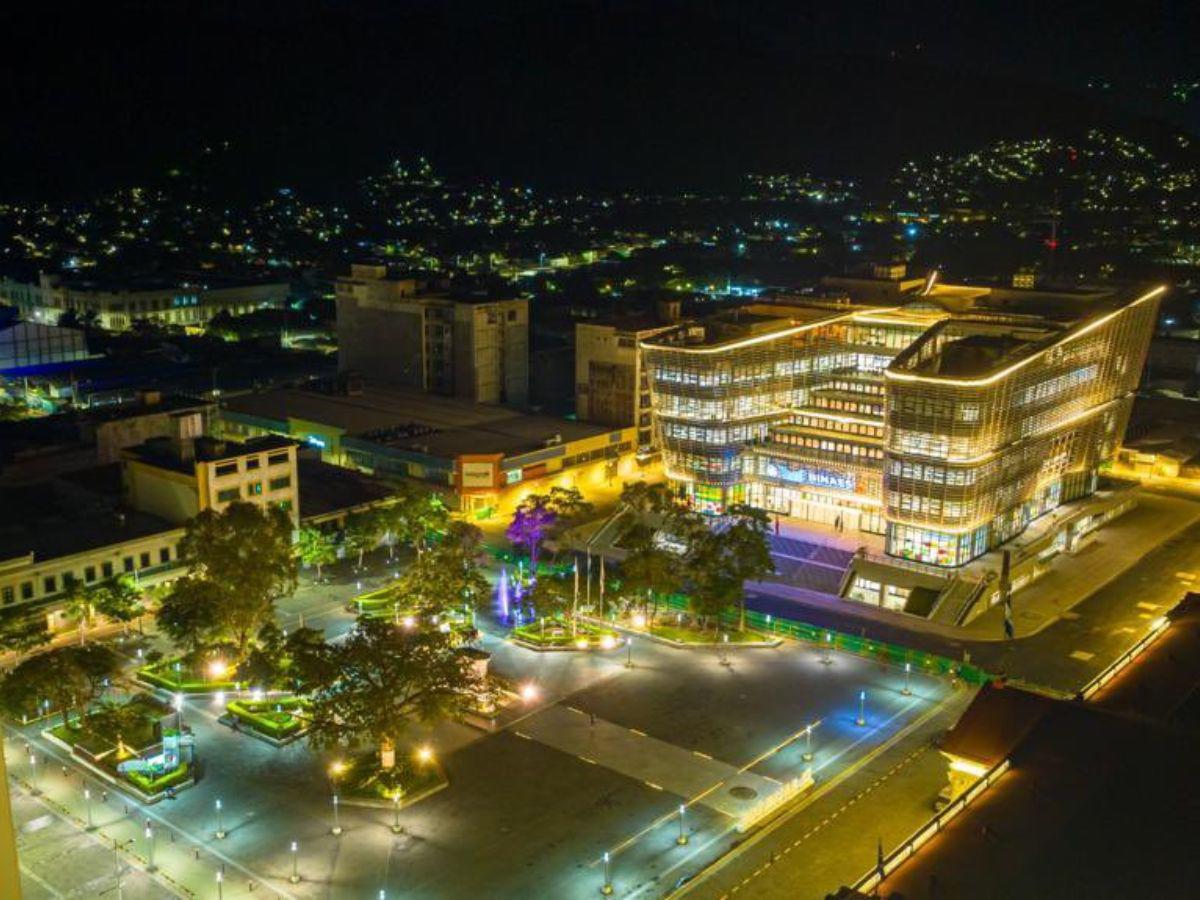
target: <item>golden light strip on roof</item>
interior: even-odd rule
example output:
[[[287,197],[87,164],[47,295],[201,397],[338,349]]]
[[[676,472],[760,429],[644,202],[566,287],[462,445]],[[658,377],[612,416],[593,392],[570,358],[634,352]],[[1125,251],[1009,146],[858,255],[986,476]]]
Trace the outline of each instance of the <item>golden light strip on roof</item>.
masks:
[[[1006,368],[983,378],[971,379],[960,379],[941,376],[930,376],[898,371],[888,368],[883,371],[886,378],[899,381],[928,383],[967,387],[985,386],[996,382],[1034,361],[1047,351],[1089,333],[1124,312],[1158,295],[1166,290],[1166,285],[1161,285],[1130,303],[1095,320],[1049,345],[1017,361]]]
[[[846,312],[832,317],[820,319],[783,329],[749,337],[730,342],[701,347],[692,347],[658,344],[647,341],[639,342],[639,348],[697,355],[709,355],[722,353],[781,339],[806,331],[854,318],[856,314],[852,312]]]

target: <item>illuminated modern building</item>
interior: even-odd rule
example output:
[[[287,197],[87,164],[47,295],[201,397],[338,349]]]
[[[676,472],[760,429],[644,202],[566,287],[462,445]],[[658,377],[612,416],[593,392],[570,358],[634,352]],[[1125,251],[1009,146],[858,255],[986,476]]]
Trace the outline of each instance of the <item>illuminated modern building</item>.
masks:
[[[1099,465],[1110,459],[1123,432],[1148,347],[1162,290],[1049,292],[933,284],[933,279],[884,282],[837,279],[833,296],[789,298],[747,307],[640,342],[649,379],[655,428],[667,473],[691,504],[710,513],[740,501],[781,514],[885,536],[887,554],[941,567],[958,567],[1019,533],[1036,517],[1095,490]]]

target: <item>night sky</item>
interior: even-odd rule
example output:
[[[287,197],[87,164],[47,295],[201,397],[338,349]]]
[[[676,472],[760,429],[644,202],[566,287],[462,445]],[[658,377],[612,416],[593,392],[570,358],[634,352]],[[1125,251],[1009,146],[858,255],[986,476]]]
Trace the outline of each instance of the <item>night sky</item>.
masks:
[[[552,186],[715,185],[749,169],[811,170],[830,175],[870,175],[919,153],[956,149],[996,137],[1022,137],[1113,122],[1200,124],[1199,102],[1172,107],[1145,90],[1146,84],[1200,79],[1194,40],[1200,29],[1198,4],[1130,4],[1121,18],[1095,3],[1031,3],[953,4],[620,2],[384,3],[360,2],[229,3],[108,3],[51,12],[11,9],[0,13],[4,65],[0,72],[0,196],[63,197],[147,179],[207,144],[232,142],[223,179],[230,190],[254,193],[284,183],[325,194],[395,158],[426,154],[440,170]],[[1083,90],[1089,78],[1112,82],[1106,96]]]

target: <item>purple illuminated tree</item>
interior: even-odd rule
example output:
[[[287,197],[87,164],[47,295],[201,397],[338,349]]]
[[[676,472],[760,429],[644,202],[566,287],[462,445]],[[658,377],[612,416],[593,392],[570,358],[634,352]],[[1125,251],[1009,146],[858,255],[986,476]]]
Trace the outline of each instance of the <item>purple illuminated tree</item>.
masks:
[[[505,535],[514,544],[525,549],[530,556],[530,572],[536,572],[537,558],[541,544],[557,521],[557,514],[547,506],[546,497],[539,495],[529,495],[517,508]]]

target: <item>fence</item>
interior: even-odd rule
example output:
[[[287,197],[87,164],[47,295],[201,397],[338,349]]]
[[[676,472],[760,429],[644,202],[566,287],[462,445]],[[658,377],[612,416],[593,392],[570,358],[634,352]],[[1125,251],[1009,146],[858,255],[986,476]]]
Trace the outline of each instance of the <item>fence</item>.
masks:
[[[872,895],[882,880],[907,860],[922,846],[942,830],[952,820],[963,811],[1004,774],[1010,768],[1008,759],[1002,761],[985,774],[970,788],[949,804],[886,856],[854,885],[855,890],[864,895]]]
[[[752,629],[874,659],[894,665],[912,664],[913,670],[944,676],[955,676],[968,683],[978,685],[991,680],[993,676],[973,664],[953,660],[939,655],[812,625],[792,619],[746,610],[746,624]],[[688,611],[688,601],[684,595],[671,595],[661,599],[664,606],[671,611]],[[719,617],[720,626],[730,629],[737,629],[741,617],[737,611],[726,610]]]

